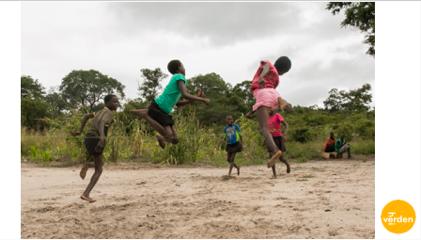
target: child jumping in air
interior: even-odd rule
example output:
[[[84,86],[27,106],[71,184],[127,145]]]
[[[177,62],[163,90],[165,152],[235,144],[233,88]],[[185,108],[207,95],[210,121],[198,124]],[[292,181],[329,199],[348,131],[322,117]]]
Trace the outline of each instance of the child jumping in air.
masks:
[[[137,109],[130,111],[139,117],[139,119],[145,119],[160,135],[157,136],[158,144],[164,149],[167,143],[177,144],[178,140],[175,128],[174,127],[174,120],[170,114],[175,106],[183,106],[191,103],[194,101],[202,102],[208,105],[210,101],[208,98],[204,98],[202,92],[201,92],[196,96],[189,93],[186,86],[187,80],[185,77],[185,69],[180,60],[171,60],[168,64],[167,68],[170,73],[173,74],[168,84],[161,95],[154,99],[147,109]],[[184,98],[184,101],[179,99]]]
[[[253,78],[251,85],[251,91],[256,101],[252,108],[253,112],[256,113],[259,125],[260,131],[265,140],[265,143],[270,152],[271,156],[267,163],[267,167],[272,167],[277,159],[279,159],[282,155],[282,151],[276,145],[268,128],[269,111],[276,108],[286,109],[289,105],[286,101],[282,99],[276,89],[279,83],[279,77],[289,71],[291,67],[291,62],[288,57],[283,56],[277,59],[273,65],[270,61],[261,61],[259,66]]]
[[[236,153],[241,152],[242,150],[242,138],[240,132],[240,127],[239,125],[234,123],[234,118],[230,115],[229,114],[226,118],[226,122],[227,124],[224,128],[224,130],[226,141],[227,160],[230,165],[229,168],[228,176],[230,176],[233,168],[234,166],[237,170],[237,175],[240,175],[240,167],[236,165],[234,161]]]
[[[86,174],[89,167],[94,167],[95,171],[91,178],[90,182],[83,193],[80,198],[91,203],[96,201],[90,197],[90,193],[96,184],[100,177],[102,173],[103,169],[103,152],[106,142],[107,133],[110,127],[113,122],[113,114],[120,105],[117,96],[110,94],[104,97],[105,106],[102,110],[95,114],[86,114],[82,120],[80,130],[78,131],[72,132],[72,135],[76,136],[81,134],[88,120],[93,117],[93,120],[91,128],[88,131],[85,137],[84,142],[88,155],[87,160],[94,159],[94,164],[92,165],[87,161],[83,166],[80,172],[81,179],[85,179]]]

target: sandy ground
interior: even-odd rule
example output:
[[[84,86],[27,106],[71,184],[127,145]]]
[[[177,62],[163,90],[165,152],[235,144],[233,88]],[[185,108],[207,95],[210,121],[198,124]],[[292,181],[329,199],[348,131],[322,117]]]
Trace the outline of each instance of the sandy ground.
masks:
[[[292,174],[286,175],[284,166],[278,164],[277,168],[283,172],[278,179],[271,179],[271,172],[263,166],[242,167],[240,177],[226,178],[226,168],[169,168],[106,166],[102,176],[91,196],[99,201],[90,204],[78,198],[88,182],[79,178],[77,168],[41,168],[23,165],[22,170],[22,238],[374,238],[374,160],[342,160],[340,161],[316,161],[292,164]],[[93,171],[88,171],[89,179]]]

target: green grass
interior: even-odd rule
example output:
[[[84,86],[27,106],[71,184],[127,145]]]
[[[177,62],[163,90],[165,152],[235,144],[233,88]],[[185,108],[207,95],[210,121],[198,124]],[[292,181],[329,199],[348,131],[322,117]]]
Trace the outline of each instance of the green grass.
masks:
[[[216,166],[227,166],[224,142],[223,126],[211,127],[200,126],[194,111],[175,115],[177,133],[180,141],[178,145],[168,145],[163,151],[157,144],[155,135],[143,121],[129,120],[117,117],[107,139],[107,145],[104,151],[104,159],[109,162],[130,161],[175,165],[186,164],[200,164]],[[78,163],[86,159],[83,144],[83,135],[78,137],[70,136],[69,132],[78,128],[80,123],[80,114],[56,123],[56,128],[50,129],[43,133],[32,132],[22,129],[21,134],[21,150],[22,158],[32,162],[48,165],[53,162],[58,162],[68,165]],[[236,162],[243,166],[264,164],[268,158],[268,153],[263,143],[263,139],[258,130],[257,121],[244,118],[240,118],[238,122],[241,127],[241,134],[243,138],[243,151],[236,156]],[[302,162],[314,159],[320,159],[320,153],[330,125],[325,125],[308,127],[310,131],[309,140],[303,144],[292,139],[286,142],[287,151],[285,156],[289,161]],[[355,136],[351,142],[352,153],[360,155],[373,155],[375,151],[374,137],[371,139]],[[299,129],[302,120],[295,115],[289,123]],[[311,119],[311,124],[315,125],[326,119],[317,120]],[[132,131],[126,131],[129,124]]]

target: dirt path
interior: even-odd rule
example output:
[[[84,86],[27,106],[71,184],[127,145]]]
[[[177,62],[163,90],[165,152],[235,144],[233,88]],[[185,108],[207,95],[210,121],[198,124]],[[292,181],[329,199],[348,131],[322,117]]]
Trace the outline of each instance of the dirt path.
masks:
[[[227,170],[223,168],[152,168],[124,169],[106,166],[102,177],[91,195],[99,201],[92,204],[82,202],[79,197],[89,180],[80,180],[77,168],[41,168],[22,166],[22,238],[29,238],[374,238],[374,161],[344,160],[342,161],[315,161],[292,165],[292,173],[286,176],[283,166],[279,165],[282,175],[277,179],[270,179],[270,170],[262,166],[242,167],[241,177],[227,178],[223,177]]]

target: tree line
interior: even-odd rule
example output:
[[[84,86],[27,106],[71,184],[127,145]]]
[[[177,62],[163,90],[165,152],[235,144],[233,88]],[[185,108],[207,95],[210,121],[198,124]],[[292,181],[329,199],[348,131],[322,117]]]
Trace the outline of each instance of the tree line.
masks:
[[[102,99],[107,94],[114,93],[120,98],[125,98],[124,90],[125,86],[116,79],[95,70],[73,70],[63,78],[58,90],[46,92],[44,86],[36,79],[30,76],[21,76],[21,122],[23,127],[37,129],[48,125],[48,120],[62,117],[77,112],[95,112],[103,107]],[[249,111],[254,102],[250,89],[251,81],[245,80],[233,86],[216,73],[209,73],[192,77],[188,81],[188,88],[192,93],[200,89],[212,100],[212,104],[208,106],[196,105],[197,114],[201,124],[209,125],[222,123],[227,113],[237,117]],[[334,88],[329,91],[323,107],[313,107],[293,106],[297,110],[306,108],[329,112],[366,112],[371,110],[370,104],[372,100],[371,87],[368,83],[358,88],[347,91]],[[158,95],[162,87],[161,83],[168,75],[162,72],[160,68],[152,69],[142,68],[140,72],[140,82],[138,90],[138,98],[124,101],[123,109],[147,107],[151,100]]]

